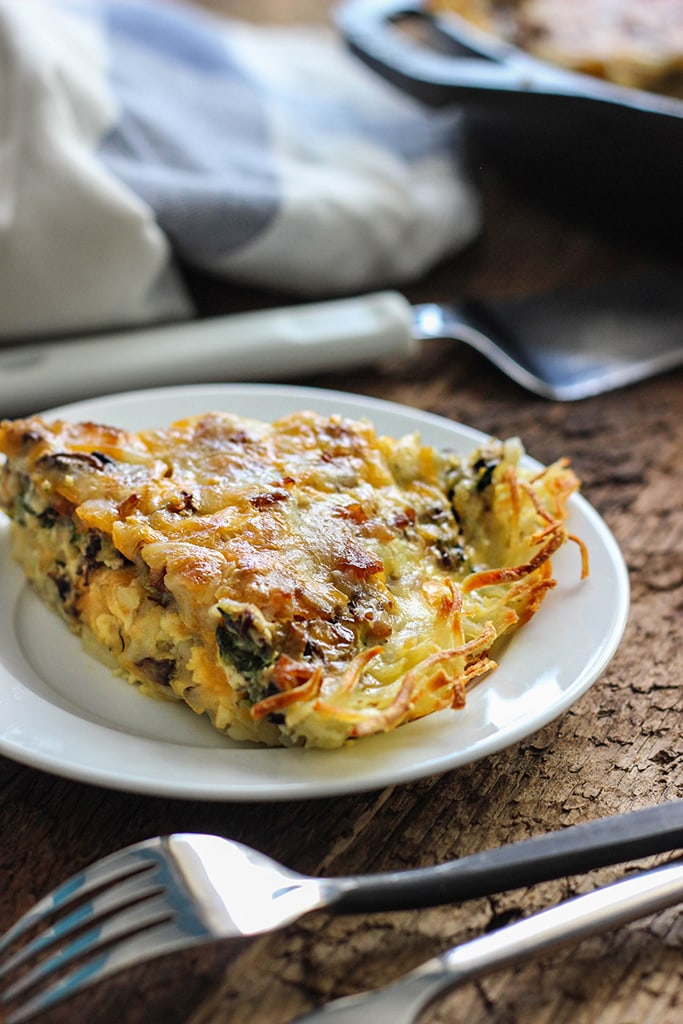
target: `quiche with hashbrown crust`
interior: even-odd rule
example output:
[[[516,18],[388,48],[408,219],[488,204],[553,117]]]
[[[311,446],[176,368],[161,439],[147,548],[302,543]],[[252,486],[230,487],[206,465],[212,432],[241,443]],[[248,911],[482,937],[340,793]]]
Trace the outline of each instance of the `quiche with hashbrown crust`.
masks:
[[[468,684],[494,667],[495,647],[536,612],[554,583],[550,558],[566,540],[567,499],[578,488],[577,478],[562,460],[538,473],[522,467],[520,442],[492,440],[467,458],[434,450],[412,435],[398,439],[377,435],[370,423],[300,411],[270,424],[212,411],[140,434],[96,423],[48,422],[38,417],[0,423],[0,505],[12,520],[13,550],[35,589],[89,645],[106,653],[118,671],[145,692],[184,702],[234,739],[332,748],[351,738],[382,732],[440,709],[463,707]]]

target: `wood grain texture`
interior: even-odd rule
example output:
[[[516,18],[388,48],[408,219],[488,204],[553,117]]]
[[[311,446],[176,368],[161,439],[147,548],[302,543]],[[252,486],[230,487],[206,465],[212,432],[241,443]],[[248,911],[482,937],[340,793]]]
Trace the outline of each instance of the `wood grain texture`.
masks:
[[[301,872],[341,874],[426,865],[585,820],[683,796],[683,745],[681,734],[683,659],[683,372],[578,404],[553,404],[524,393],[471,351],[434,341],[419,358],[366,371],[300,380],[304,383],[385,398],[446,416],[496,435],[521,435],[529,452],[544,462],[566,453],[583,481],[583,494],[605,518],[623,549],[630,573],[633,607],[623,643],[601,680],[564,715],[513,747],[450,773],[375,792],[332,799],[260,805],[182,801],[127,795],[54,777],[0,758],[0,930],[64,877],[117,848],[154,834],[185,830],[216,832],[256,846]],[[209,946],[134,968],[42,1017],[46,1024],[68,1024],[83,1017],[90,1024],[283,1024],[294,1015],[335,996],[383,983],[436,951],[624,874],[617,867],[447,908],[341,918],[318,912],[279,933],[244,944]],[[678,1024],[683,1018],[683,917],[674,910],[453,992],[424,1013],[423,1024]],[[555,284],[594,279],[638,256],[518,194],[484,167],[485,230],[479,243],[407,290],[410,298],[444,297],[465,287],[481,294],[511,294]],[[326,3],[207,1],[206,6],[262,20],[322,19]],[[189,275],[206,312],[272,302],[272,297],[230,290]]]

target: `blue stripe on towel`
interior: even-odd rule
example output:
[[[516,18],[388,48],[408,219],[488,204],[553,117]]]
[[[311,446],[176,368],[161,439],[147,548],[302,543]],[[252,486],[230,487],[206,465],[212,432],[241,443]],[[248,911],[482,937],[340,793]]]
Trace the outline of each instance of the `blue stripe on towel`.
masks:
[[[110,82],[121,109],[119,123],[100,144],[99,154],[104,163],[154,210],[156,218],[180,256],[205,267],[262,233],[278,209],[279,197],[262,97],[230,51],[224,36],[217,36],[211,21],[179,7],[130,3],[108,2],[101,8],[108,37]]]

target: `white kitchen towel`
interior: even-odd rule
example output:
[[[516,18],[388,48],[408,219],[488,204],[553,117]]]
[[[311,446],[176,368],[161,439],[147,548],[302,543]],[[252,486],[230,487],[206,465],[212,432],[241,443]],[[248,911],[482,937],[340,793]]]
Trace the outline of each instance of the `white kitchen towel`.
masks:
[[[476,236],[480,220],[479,198],[462,167],[461,125],[457,114],[428,111],[381,80],[348,53],[330,29],[259,27],[167,0],[0,0],[0,337],[6,340],[182,318],[193,313],[178,267],[182,264],[208,271],[230,282],[277,290],[302,299],[316,299],[408,282]]]

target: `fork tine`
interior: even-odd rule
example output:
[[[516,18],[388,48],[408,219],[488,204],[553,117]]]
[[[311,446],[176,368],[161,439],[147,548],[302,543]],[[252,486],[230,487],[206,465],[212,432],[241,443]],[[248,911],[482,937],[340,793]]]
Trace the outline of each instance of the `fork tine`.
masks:
[[[21,1024],[63,1000],[72,997],[81,991],[123,969],[189,946],[191,942],[184,930],[171,920],[162,920],[155,924],[151,919],[146,930],[137,932],[117,945],[93,954],[81,962],[77,961],[77,953],[72,959],[73,969],[52,981],[51,976],[55,969],[42,971],[35,981],[44,981],[44,986],[7,1015],[5,1024]],[[7,991],[0,999],[0,1003],[7,1005],[17,1000],[21,993]],[[200,936],[195,936],[195,942],[203,941]]]
[[[8,957],[0,966],[0,980],[22,965],[42,953],[46,953],[52,946],[67,939],[77,930],[84,930],[86,926],[95,924],[105,917],[159,893],[162,887],[156,879],[157,872],[153,870],[146,870],[132,875],[124,876],[121,881],[115,881],[90,899],[83,903],[79,903],[67,916],[58,918],[53,924],[41,932],[33,939]],[[149,868],[155,868],[154,864],[150,861]],[[64,905],[66,909],[72,904],[68,903]],[[9,944],[4,948],[9,949]]]
[[[87,959],[98,958],[102,954],[106,957],[116,942],[125,942],[128,936],[138,934],[145,929],[166,921],[173,915],[162,895],[151,900],[125,908],[121,912],[99,924],[95,923],[91,929],[74,937],[68,944],[53,951],[7,988],[0,998],[0,1002],[12,1001],[37,984],[45,982],[51,975]]]
[[[0,1005],[13,1005],[6,1022],[16,1024],[124,968],[210,939],[215,935],[205,920],[193,894],[180,884],[162,839],[158,837],[104,858],[57,888],[20,919],[3,937],[0,947],[8,955],[0,974],[5,980],[16,968],[23,967],[27,970],[0,994]],[[46,926],[31,939],[30,934],[42,925]]]
[[[152,853],[160,844],[159,838],[155,838],[126,848],[95,862],[82,872],[74,875],[38,902],[0,937],[0,955],[4,952],[27,932],[44,920],[95,890],[119,879],[139,872],[154,863]]]

